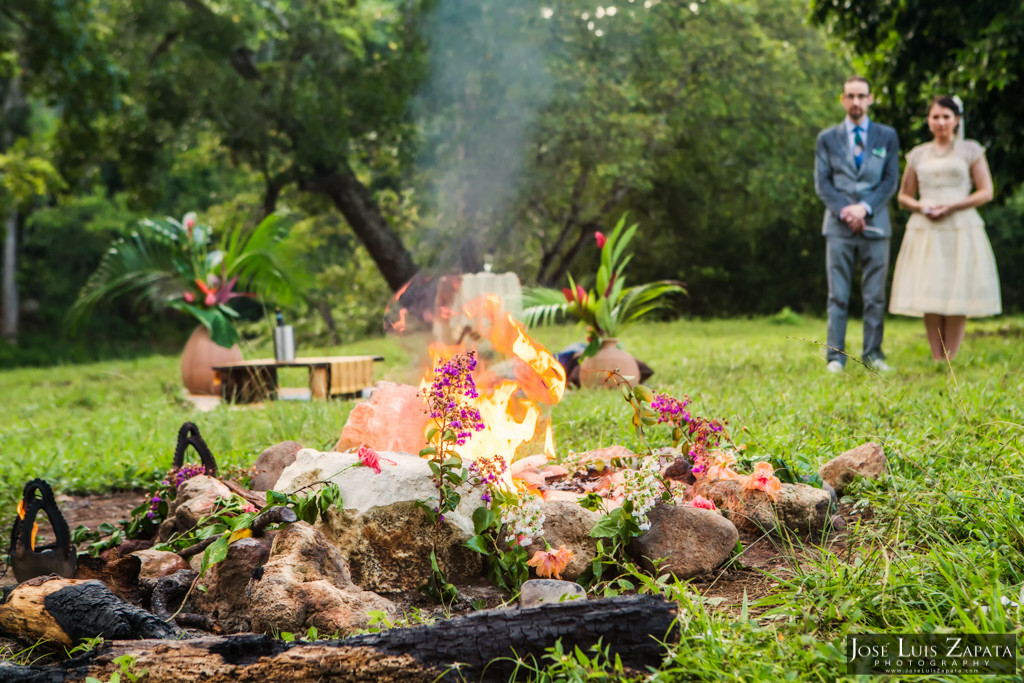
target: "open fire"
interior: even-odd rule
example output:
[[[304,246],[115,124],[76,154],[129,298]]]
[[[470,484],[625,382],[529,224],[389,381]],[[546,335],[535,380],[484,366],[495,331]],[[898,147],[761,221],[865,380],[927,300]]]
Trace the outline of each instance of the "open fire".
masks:
[[[542,405],[554,405],[561,399],[567,383],[563,367],[545,347],[528,335],[523,325],[505,311],[501,299],[493,295],[486,295],[473,300],[464,306],[462,311],[469,323],[455,344],[431,343],[429,350],[432,363],[420,382],[421,390],[426,391],[433,379],[434,368],[457,354],[476,347],[481,361],[474,376],[479,396],[468,401],[480,412],[485,428],[462,446],[453,448],[463,459],[475,460],[498,454],[511,464],[520,445],[534,440],[540,424],[544,432],[544,454],[551,458],[556,455],[550,423],[544,419]],[[486,364],[482,360],[490,355],[489,350],[510,360]]]

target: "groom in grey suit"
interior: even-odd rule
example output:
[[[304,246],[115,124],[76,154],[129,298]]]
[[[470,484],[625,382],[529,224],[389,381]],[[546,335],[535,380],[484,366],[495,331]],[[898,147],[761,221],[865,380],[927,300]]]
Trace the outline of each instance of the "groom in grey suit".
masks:
[[[817,137],[815,155],[815,190],[826,206],[822,232],[827,241],[826,258],[829,291],[828,296],[827,369],[833,373],[843,372],[846,363],[845,344],[849,298],[855,265],[859,263],[862,269],[863,319],[863,358],[875,370],[889,370],[882,351],[891,230],[888,202],[898,187],[899,138],[893,128],[868,120],[867,111],[873,100],[868,80],[856,75],[844,82],[842,102],[848,116],[841,124],[824,130]]]

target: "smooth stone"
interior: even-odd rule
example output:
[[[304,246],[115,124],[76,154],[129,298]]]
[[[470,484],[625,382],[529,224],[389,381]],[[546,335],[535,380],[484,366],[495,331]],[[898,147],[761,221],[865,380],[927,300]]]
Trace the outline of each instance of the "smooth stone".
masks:
[[[174,505],[173,515],[178,531],[185,531],[195,526],[202,518],[210,515],[217,501],[229,499],[232,495],[230,489],[219,480],[208,475],[197,475],[185,481],[177,490]]]
[[[574,582],[549,579],[531,579],[522,584],[520,596],[520,607],[532,607],[544,604],[556,603],[573,599],[586,599],[586,593],[582,586]]]
[[[629,551],[648,572],[655,572],[655,561],[662,560],[658,570],[661,575],[672,573],[683,580],[711,572],[729,558],[736,546],[738,539],[738,531],[733,523],[717,512],[701,508],[672,506],[659,503],[647,514],[652,526],[649,530],[629,543]]]
[[[777,495],[776,511],[781,524],[788,529],[805,534],[820,532],[831,524],[832,500],[828,491],[805,484],[783,484]]]
[[[885,473],[888,467],[888,461],[883,448],[880,444],[873,442],[868,442],[843,453],[821,466],[818,471],[819,475],[832,486],[838,496],[842,495],[845,488],[854,481],[857,476],[862,476],[869,479],[877,479]]]
[[[150,548],[129,553],[141,559],[140,578],[149,578],[154,579],[169,575],[183,569],[190,569],[185,559],[173,552],[161,551]]]
[[[256,473],[249,488],[254,491],[262,491],[273,490],[283,470],[294,462],[297,452],[302,449],[302,445],[295,441],[284,441],[269,447],[260,454],[254,464]]]
[[[542,538],[554,549],[564,546],[572,552],[572,556],[560,576],[570,581],[576,579],[589,567],[597,552],[597,540],[589,535],[594,526],[601,517],[600,513],[591,511],[572,501],[545,500],[540,506],[541,512],[545,517],[541,538],[528,548],[528,553],[531,558],[535,552],[546,550]]]

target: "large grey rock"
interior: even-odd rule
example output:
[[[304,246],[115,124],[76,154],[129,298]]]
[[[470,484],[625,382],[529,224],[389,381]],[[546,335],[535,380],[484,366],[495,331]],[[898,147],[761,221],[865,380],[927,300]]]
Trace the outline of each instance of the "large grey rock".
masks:
[[[254,491],[262,491],[273,490],[283,470],[294,462],[297,452],[302,449],[302,445],[295,441],[285,441],[269,447],[260,454],[254,464],[256,472],[250,487]]]
[[[416,506],[417,501],[437,501],[437,493],[427,459],[402,453],[380,452],[380,473],[360,464],[355,453],[324,453],[305,448],[297,454],[296,461],[283,472],[276,489],[285,493],[319,481],[328,480],[338,484],[344,509],[331,508],[326,523],[317,522],[347,560],[355,582],[366,589],[386,593],[414,590],[427,581],[431,573],[430,556],[434,539],[434,527],[423,511]],[[465,485],[459,489],[461,500],[456,510],[446,514],[439,533],[437,559],[441,569],[451,581],[469,581],[482,573],[482,557],[463,545],[474,533],[472,512],[481,505],[480,495],[484,489]]]
[[[540,511],[545,517],[543,529],[543,540],[539,539],[527,549],[531,558],[535,552],[545,550],[544,539],[554,549],[564,546],[572,552],[572,557],[566,567],[561,573],[562,578],[572,581],[576,579],[589,567],[597,552],[597,540],[589,535],[594,526],[600,518],[602,514],[585,509],[574,501],[547,501],[540,504]]]
[[[303,449],[298,452],[295,462],[284,470],[277,484],[277,491],[288,493],[320,481],[329,481],[338,485],[345,509],[353,509],[362,514],[372,509],[397,503],[436,499],[438,495],[427,459],[405,453],[379,452],[381,470],[379,474],[369,467],[361,465],[355,453],[320,452],[313,449]],[[484,489],[464,485],[459,490],[461,501],[457,509],[446,516],[446,523],[457,528],[469,538],[473,533],[472,512],[481,505],[480,495]]]
[[[659,570],[661,574],[672,573],[684,579],[711,572],[729,557],[736,545],[738,538],[738,532],[734,524],[717,512],[699,508],[670,506],[658,504],[647,514],[652,526],[648,531],[630,543],[629,552],[649,571],[655,571],[655,560],[664,559]]]
[[[780,522],[786,528],[804,534],[820,532],[828,526],[831,518],[832,500],[828,491],[804,484],[783,484],[777,495],[776,509]]]
[[[867,442],[834,458],[820,467],[818,472],[822,479],[830,484],[837,494],[841,496],[844,490],[858,475],[871,479],[878,479],[887,469],[887,459],[882,446],[874,442]]]
[[[430,579],[432,568],[429,555],[433,549],[435,528],[423,511],[409,500],[371,508],[362,514],[352,510],[331,509],[322,528],[346,559],[354,582],[362,588],[382,593],[394,593],[415,590]],[[482,574],[482,556],[464,545],[470,536],[449,521],[446,515],[446,521],[442,523],[438,535],[436,558],[440,569],[449,581],[456,583],[471,582]]]
[[[231,498],[231,491],[219,479],[206,475],[198,475],[185,481],[177,490],[172,512],[177,530],[182,531],[190,529],[198,523],[200,519],[210,515],[217,501]]]
[[[353,584],[344,558],[322,533],[305,522],[296,522],[283,529],[275,537],[269,560],[263,567],[262,574],[250,581],[248,591],[252,630],[258,632],[285,631],[300,633],[314,627],[324,634],[342,634],[368,626],[370,611],[381,611],[392,617],[397,611],[394,603],[372,592],[363,590]]]
[[[551,579],[531,579],[522,584],[520,596],[520,607],[530,607],[575,599],[586,599],[586,592],[579,584],[569,581],[563,581]]]

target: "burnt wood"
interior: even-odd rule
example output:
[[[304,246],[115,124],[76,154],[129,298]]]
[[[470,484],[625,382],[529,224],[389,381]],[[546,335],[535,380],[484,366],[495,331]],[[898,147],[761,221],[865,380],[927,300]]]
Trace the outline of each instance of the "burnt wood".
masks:
[[[188,446],[191,445],[199,455],[206,474],[212,477],[217,477],[217,467],[215,458],[201,435],[197,426],[191,422],[185,422],[179,430],[172,466],[175,470],[184,466],[184,456]]]
[[[461,680],[478,681],[508,681],[516,669],[516,658],[544,665],[544,651],[560,640],[567,652],[578,646],[584,651],[599,643],[621,658],[624,666],[636,669],[658,665],[665,651],[661,641],[675,639],[676,608],[673,603],[651,596],[630,596],[589,601],[581,600],[521,609],[486,610],[431,625],[352,637],[342,640],[286,643],[268,636],[250,635],[206,637],[189,640],[133,641],[106,642],[95,650],[54,667],[9,667],[0,671],[4,681],[53,683],[82,680],[87,676],[105,678],[118,669],[111,661],[126,654],[134,657],[136,671],[148,670],[147,683],[251,683],[302,681],[344,682]]]
[[[52,489],[46,481],[37,478],[29,481],[23,489],[22,506],[24,518],[16,518],[12,527],[9,563],[17,580],[23,582],[35,577],[51,574],[73,578],[77,567],[77,551],[70,541],[70,530],[56,503]],[[40,510],[46,513],[55,535],[55,543],[33,548],[32,530]]]

